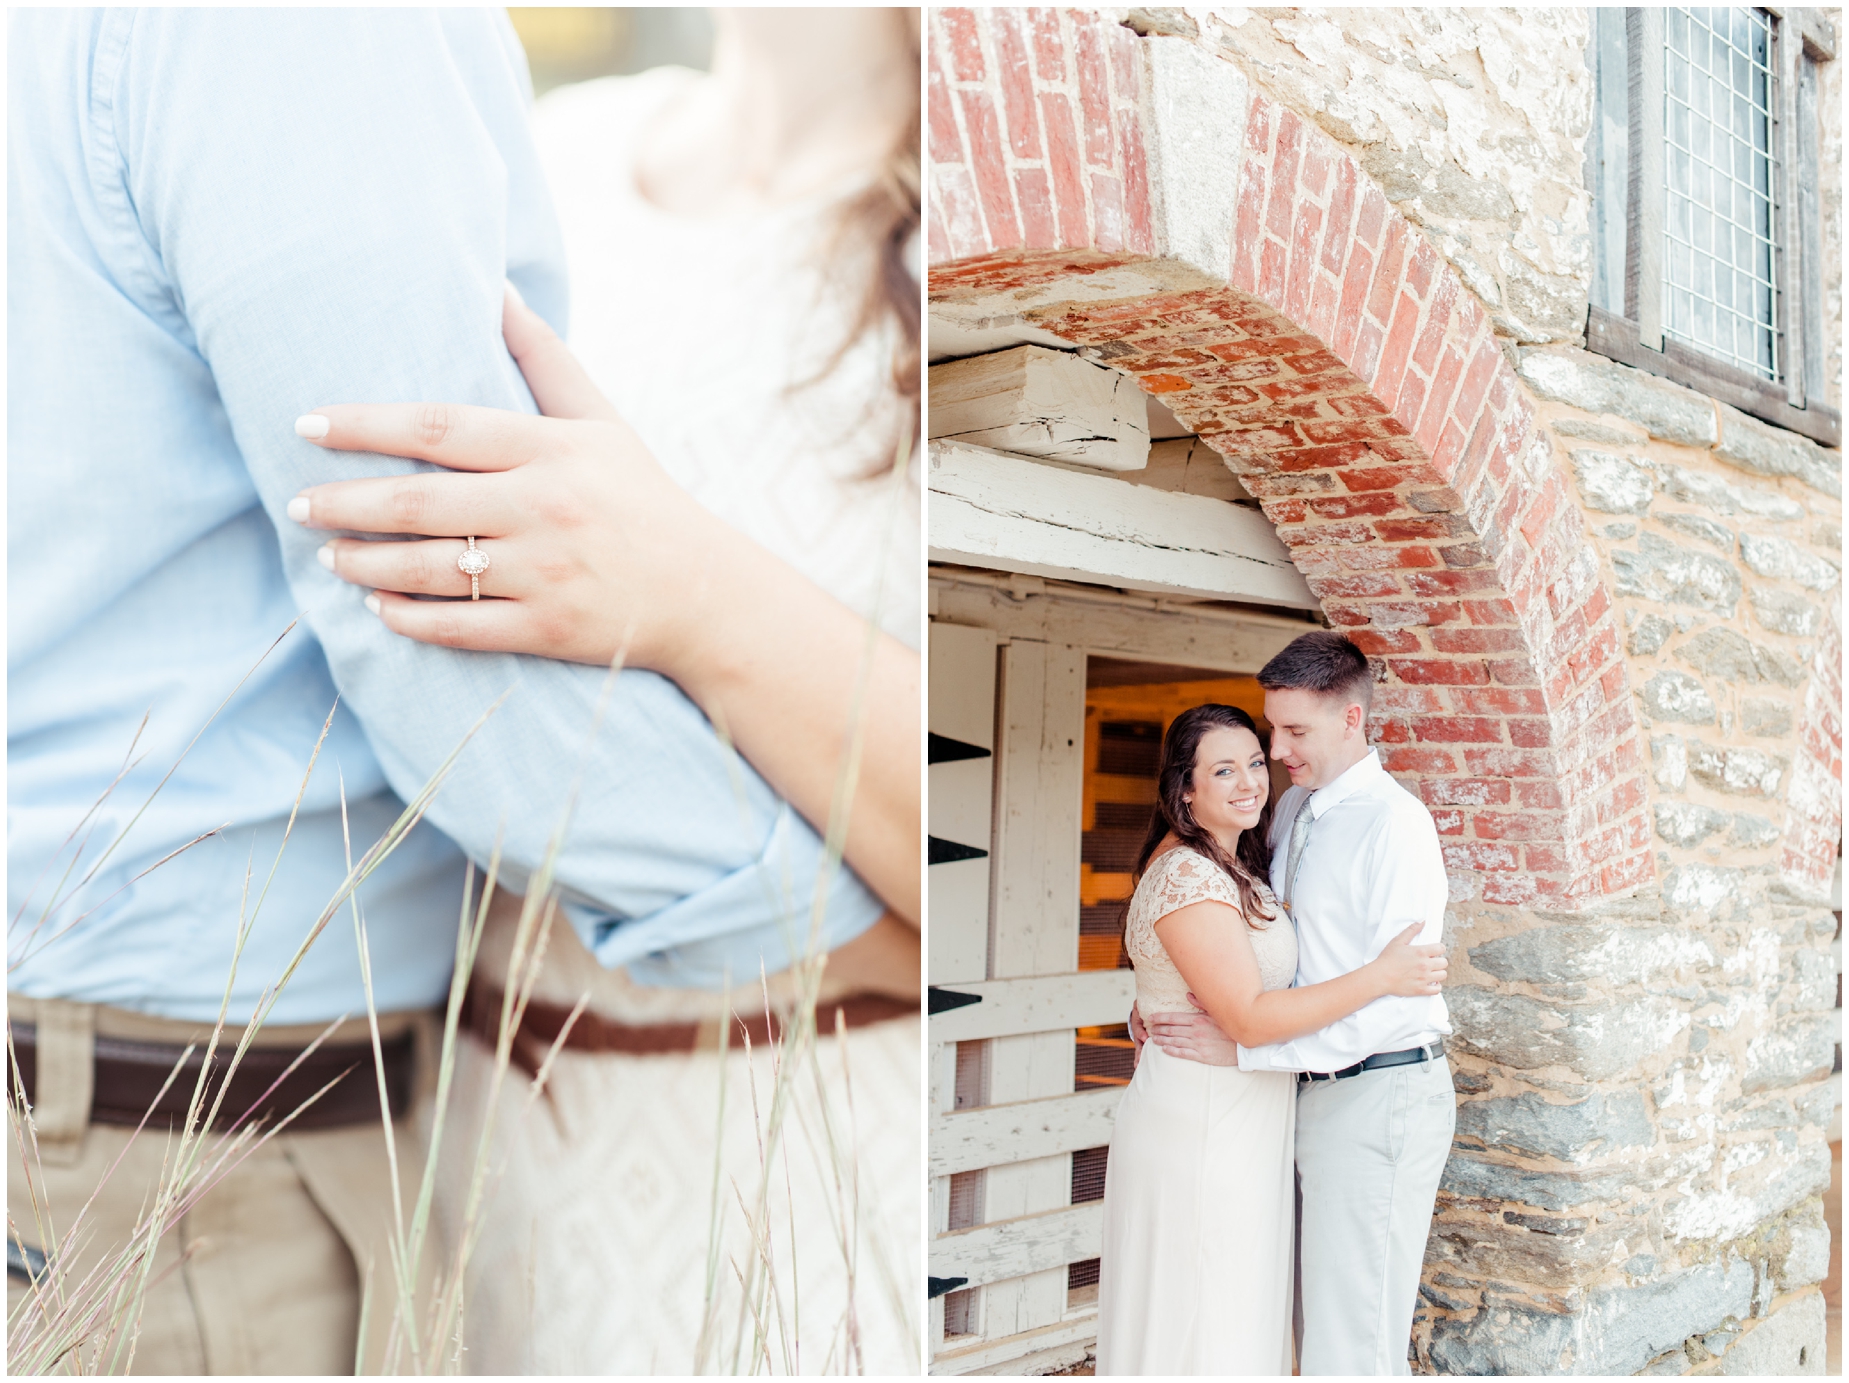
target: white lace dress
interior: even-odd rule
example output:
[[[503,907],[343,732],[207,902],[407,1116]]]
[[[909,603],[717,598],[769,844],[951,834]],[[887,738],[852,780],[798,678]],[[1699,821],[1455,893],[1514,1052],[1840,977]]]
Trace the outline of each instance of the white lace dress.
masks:
[[[1099,1290],[1098,1375],[1290,1375],[1291,1332],[1295,1075],[1246,1072],[1171,1057],[1148,1043],[1116,1116],[1107,1169]],[[1236,886],[1217,865],[1184,845],[1156,858],[1138,883],[1126,921],[1126,948],[1135,967],[1139,1013],[1186,1011],[1188,987],[1156,934],[1155,923],[1183,907],[1209,899],[1239,909]],[[1247,930],[1265,990],[1289,987],[1297,967],[1297,939],[1288,917],[1271,903],[1277,919]],[[1228,928],[1244,926],[1240,916],[1227,914]]]
[[[753,1247],[740,1201],[755,1207],[763,1175],[759,1133],[772,1116],[772,1052],[640,1056],[562,1051],[545,1102],[526,1114],[526,1081],[510,1079],[499,1107],[505,1165],[473,1262],[463,1366],[472,1374],[691,1374],[704,1324],[707,1372],[918,1373],[923,1334],[920,1022],[901,1018],[819,1040],[813,1066],[796,1080],[767,1189],[770,1268],[760,1330],[742,1297],[738,1274],[752,1274]],[[591,375],[686,490],[842,601],[914,649],[921,639],[919,499],[915,473],[866,479],[889,458],[891,341],[871,338],[835,360],[860,288],[827,254],[839,193],[755,217],[692,218],[665,213],[638,195],[632,178],[638,138],[659,106],[695,74],[671,69],[558,89],[538,104],[534,129],[565,238],[572,289],[569,341]],[[564,926],[557,927],[536,997],[567,1008],[588,988],[593,1012],[630,1024],[716,1020],[719,995],[642,987],[599,967]],[[490,1064],[471,1042],[459,1084],[471,1118],[484,1111]],[[495,919],[478,972],[501,973],[493,954],[508,944],[508,919]]]

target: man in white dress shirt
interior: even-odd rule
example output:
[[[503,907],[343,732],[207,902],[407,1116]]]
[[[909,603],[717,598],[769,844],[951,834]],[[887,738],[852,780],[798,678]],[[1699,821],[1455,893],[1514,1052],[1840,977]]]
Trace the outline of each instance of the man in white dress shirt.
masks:
[[[1203,1013],[1147,1016],[1149,1037],[1174,1055],[1252,1070],[1299,1071],[1296,1158],[1301,1193],[1299,1359],[1303,1375],[1404,1375],[1420,1275],[1436,1194],[1456,1124],[1454,1093],[1441,1039],[1452,1030],[1442,996],[1384,997],[1308,1036],[1260,1048],[1237,1047]],[[1435,826],[1426,808],[1388,775],[1364,734],[1373,681],[1365,658],[1349,639],[1319,630],[1297,638],[1260,671],[1273,756],[1289,770],[1293,785],[1277,802],[1273,817],[1271,885],[1295,923],[1299,946],[1298,987],[1330,980],[1366,964],[1411,923],[1424,922],[1418,944],[1439,943],[1448,886]]]

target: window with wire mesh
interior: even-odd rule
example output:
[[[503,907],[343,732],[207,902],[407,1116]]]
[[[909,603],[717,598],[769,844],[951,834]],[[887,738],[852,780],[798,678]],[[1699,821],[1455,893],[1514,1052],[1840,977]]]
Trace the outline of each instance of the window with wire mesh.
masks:
[[[975,1335],[978,1330],[976,1289],[965,1289],[948,1293],[943,1299],[944,1313],[944,1333],[946,1337]]]
[[[1663,331],[1762,379],[1778,379],[1780,366],[1776,292],[1776,256],[1773,32],[1770,17],[1755,8],[1670,8],[1665,14],[1666,253],[1663,268]]]
[[[1076,1205],[1103,1199],[1109,1148],[1105,1146],[1077,1151],[1072,1154],[1071,1183],[1071,1203]],[[1068,1268],[1068,1306],[1093,1299],[1099,1278],[1100,1260],[1095,1258],[1070,1264]]]

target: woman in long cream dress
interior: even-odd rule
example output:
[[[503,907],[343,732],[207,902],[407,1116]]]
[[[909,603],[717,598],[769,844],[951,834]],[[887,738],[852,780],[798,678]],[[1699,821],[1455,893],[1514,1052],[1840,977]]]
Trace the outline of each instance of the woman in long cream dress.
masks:
[[[919,488],[909,444],[917,439],[917,11],[847,9],[817,12],[719,10],[713,72],[664,69],[558,89],[538,104],[534,133],[558,211],[572,276],[571,355],[517,299],[507,305],[506,338],[547,418],[492,417],[483,453],[417,451],[384,409],[331,407],[327,445],[414,455],[462,469],[501,472],[500,560],[483,587],[499,607],[419,603],[397,593],[431,590],[390,565],[415,544],[329,543],[336,574],[375,588],[380,618],[407,637],[436,638],[431,619],[469,621],[468,644],[598,663],[625,647],[627,663],[672,676],[794,808],[823,829],[856,721],[865,737],[844,858],[890,909],[878,925],[826,958],[812,1042],[800,1043],[798,970],[732,976],[734,995],[689,987],[658,957],[606,971],[564,923],[555,924],[514,1059],[534,1066],[581,995],[590,998],[534,1109],[520,1075],[497,1087],[489,1046],[464,1045],[457,1077],[460,1152],[472,1121],[495,1113],[500,1180],[483,1213],[466,1311],[464,1368],[471,1373],[917,1372],[922,1342],[919,955]],[[469,999],[492,1043],[521,901],[501,896],[491,912]],[[358,531],[391,531],[367,481],[317,489],[314,507]],[[463,1207],[466,1159],[439,1194],[452,1229]],[[570,526],[547,522],[545,496],[572,495],[582,511]],[[571,575],[521,591],[512,582],[543,567]],[[473,478],[432,476],[457,492]]]
[[[1290,1375],[1292,1368],[1291,1324],[1295,1075],[1189,1062],[1146,1042],[1116,1117],[1107,1170],[1099,1290],[1098,1375]],[[1179,715],[1165,736],[1155,815],[1138,862],[1138,882],[1127,913],[1125,943],[1136,973],[1137,1010],[1144,1015],[1187,1011],[1197,1000],[1227,1034],[1248,1045],[1277,1042],[1320,1028],[1385,994],[1426,994],[1443,973],[1442,948],[1412,946],[1413,926],[1369,964],[1333,982],[1292,990],[1297,961],[1295,930],[1268,890],[1269,775],[1255,723],[1238,708],[1206,704]]]

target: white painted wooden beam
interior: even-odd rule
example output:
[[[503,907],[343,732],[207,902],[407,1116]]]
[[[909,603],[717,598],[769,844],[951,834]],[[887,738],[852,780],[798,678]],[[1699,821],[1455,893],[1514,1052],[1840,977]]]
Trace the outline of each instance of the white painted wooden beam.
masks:
[[[1146,465],[1150,448],[1146,397],[1131,377],[1085,360],[1073,353],[1032,344],[939,364],[929,367],[930,438],[959,438],[978,445],[1112,471],[1135,471]]]
[[[929,546],[933,560],[1137,590],[1319,610],[1320,606],[1261,511],[1206,496],[1171,492],[1050,465],[961,442],[939,440],[929,444]]]
[[[934,1015],[929,1020],[929,1039],[933,1042],[956,1042],[1126,1022],[1135,994],[1135,976],[1131,969],[1111,969],[951,985],[956,992],[982,995],[982,1001]]]
[[[1098,1308],[1094,1305],[1049,1326],[1025,1330],[1000,1340],[980,1340],[966,1345],[962,1337],[952,1337],[950,1344],[932,1356],[931,1374],[1010,1374],[1014,1376],[1035,1376],[1049,1371],[1040,1362],[1057,1363],[1061,1351],[1092,1343],[1098,1336]]]
[[[990,628],[1003,639],[1019,638],[1081,646],[1089,653],[1181,664],[1215,671],[1254,674],[1295,636],[1317,626],[1247,622],[1212,611],[1211,618],[1189,613],[1187,607],[1171,606],[1160,611],[1101,604],[1071,596],[1062,587],[1018,599],[1005,591],[978,584],[967,584],[934,573],[929,588],[932,619]]]
[[[967,1277],[971,1288],[1055,1269],[1099,1256],[1102,1236],[1103,1202],[1094,1202],[1012,1219],[938,1236],[930,1245],[929,1275]]]
[[[966,1345],[961,1337],[953,1337],[953,1343],[933,1355],[931,1374],[1039,1375],[1048,1371],[1039,1365],[1042,1360],[1056,1361],[1060,1350],[1093,1343],[1097,1332],[1097,1313],[1094,1305],[1051,1325],[1025,1331],[997,1340],[982,1339]]]
[[[942,1176],[1101,1146],[1109,1143],[1116,1110],[1125,1088],[1112,1085],[1067,1095],[953,1113],[931,1120],[929,1135],[930,1176]]]

